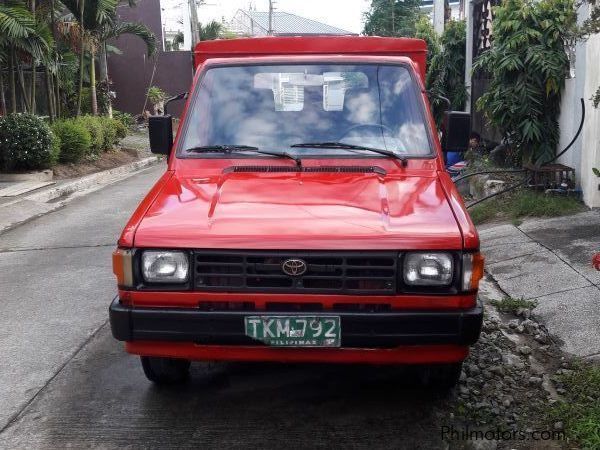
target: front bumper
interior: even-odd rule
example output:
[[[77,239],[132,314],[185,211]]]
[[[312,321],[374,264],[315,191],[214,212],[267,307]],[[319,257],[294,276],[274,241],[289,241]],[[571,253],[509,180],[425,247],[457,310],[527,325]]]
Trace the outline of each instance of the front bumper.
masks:
[[[110,322],[113,335],[117,340],[132,342],[171,342],[186,343],[203,346],[229,346],[264,347],[264,344],[244,335],[244,317],[250,315],[312,315],[308,311],[279,313],[275,311],[205,311],[189,308],[138,308],[122,305],[116,297],[109,308]],[[479,304],[473,308],[464,310],[395,311],[387,312],[347,312],[337,311],[333,314],[340,316],[342,334],[341,347],[349,349],[388,349],[404,346],[437,345],[450,345],[467,346],[475,343],[479,337],[483,316],[483,307]],[[324,312],[320,311],[313,314],[318,315]]]

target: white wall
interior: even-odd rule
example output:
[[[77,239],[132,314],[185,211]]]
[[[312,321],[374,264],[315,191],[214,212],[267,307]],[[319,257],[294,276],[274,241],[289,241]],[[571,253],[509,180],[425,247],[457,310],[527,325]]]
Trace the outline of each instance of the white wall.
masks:
[[[600,109],[594,108],[590,99],[600,85],[600,35],[595,35],[589,39],[586,45],[586,54],[587,66],[584,90],[584,97],[586,104],[586,119],[583,131],[582,146],[581,171],[582,171],[581,180],[582,188],[584,192],[584,200],[587,205],[591,207],[600,207],[600,192],[597,187],[600,183],[600,178],[596,176],[592,173],[592,167],[596,167],[600,168]]]
[[[559,162],[575,169],[577,185],[582,188],[584,201],[589,207],[600,207],[600,193],[598,189],[600,179],[592,173],[591,167],[600,167],[600,110],[594,108],[590,99],[600,84],[600,36],[594,36],[585,42],[579,43],[576,47],[575,77],[566,80],[561,105],[561,113],[559,117],[560,137],[557,151],[562,151],[575,135],[581,119],[581,108],[580,99],[583,98],[585,103],[586,117],[581,135],[567,153],[559,158]],[[579,11],[579,22],[589,15],[588,5],[584,4]]]

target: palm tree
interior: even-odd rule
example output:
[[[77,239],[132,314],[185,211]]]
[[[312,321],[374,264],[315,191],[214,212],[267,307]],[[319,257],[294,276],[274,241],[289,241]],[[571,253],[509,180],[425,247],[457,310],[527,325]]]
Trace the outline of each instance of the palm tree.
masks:
[[[224,28],[222,24],[214,20],[203,26],[200,22],[198,25],[198,29],[199,39],[201,41],[218,39],[221,35],[224,30]]]
[[[0,60],[3,64],[8,66],[9,88],[11,100],[11,111],[16,113],[17,109],[16,87],[18,82],[23,103],[23,110],[35,112],[35,86],[33,79],[29,89],[26,88],[23,72],[23,66],[25,62],[29,62],[32,68],[32,78],[35,79],[35,69],[38,62],[49,63],[48,59],[53,42],[51,34],[47,24],[40,20],[36,21],[34,13],[36,5],[35,1],[30,2],[32,12],[22,3],[16,0],[8,0],[0,4]],[[3,95],[0,99],[2,110],[6,111],[6,102]],[[3,75],[0,71],[0,87],[3,87]]]
[[[96,55],[99,49],[103,53],[100,65],[106,64],[105,55],[106,41],[124,34],[132,34],[141,38],[146,44],[149,56],[155,52],[156,42],[154,35],[148,28],[141,24],[118,21],[116,10],[119,0],[61,0],[77,22],[80,36],[79,44],[80,50],[80,76],[79,81],[77,115],[81,114],[81,101],[83,89],[84,52],[89,52],[92,61],[89,66],[90,74],[90,86],[92,113],[96,116],[98,109],[96,87],[95,62]],[[129,0],[129,6],[134,5],[135,1]],[[104,66],[103,75],[107,76]]]
[[[135,36],[141,39],[146,44],[147,53],[149,57],[155,54],[157,42],[154,34],[144,25],[140,23],[113,21],[104,24],[98,31],[95,36],[96,47],[100,49],[100,68],[103,80],[107,86],[109,83],[107,57],[107,42],[127,34]],[[109,116],[112,116],[112,110],[110,98],[108,100]],[[94,75],[95,81],[95,71],[92,66],[91,71]],[[92,100],[92,108],[94,108],[94,100]]]

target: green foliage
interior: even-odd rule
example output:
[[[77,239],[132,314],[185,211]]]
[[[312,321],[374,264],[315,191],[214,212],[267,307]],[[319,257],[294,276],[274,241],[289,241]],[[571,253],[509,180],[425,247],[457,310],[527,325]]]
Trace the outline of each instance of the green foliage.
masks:
[[[128,129],[125,126],[121,121],[115,119],[111,119],[112,123],[112,125],[115,129],[116,133],[116,143],[117,143],[122,139],[126,137],[128,133]]]
[[[598,177],[600,177],[600,169],[596,168],[592,168],[593,173]]]
[[[224,28],[222,24],[214,20],[203,26],[201,23],[198,23],[198,33],[200,41],[212,40],[220,38]]]
[[[467,92],[464,80],[465,72],[466,26],[465,21],[449,20],[446,25],[440,40],[441,48],[432,58],[427,70],[426,83],[427,88],[431,93],[431,103],[435,120],[439,125],[442,119],[443,111],[448,107],[438,96],[449,98],[452,110],[463,110],[467,99]]]
[[[427,45],[427,55],[426,64],[428,72],[432,61],[440,51],[440,40],[434,29],[430,19],[426,16],[421,16],[416,24],[414,37],[425,41]]]
[[[585,208],[579,201],[572,197],[544,194],[529,190],[520,190],[511,194],[507,194],[487,200],[469,209],[469,213],[472,219],[475,224],[480,224],[494,220],[514,220],[526,217],[553,217],[572,214],[585,210]]]
[[[524,161],[540,164],[551,159],[555,152],[559,136],[558,118],[562,91],[569,64],[565,50],[565,44],[574,32],[576,19],[573,0],[504,0],[495,10],[492,47],[476,60],[473,69],[486,72],[490,78],[489,89],[477,100],[477,107],[483,111],[491,126],[499,130],[507,143],[517,148]]]
[[[52,165],[54,165],[59,161],[61,146],[61,142],[59,137],[53,132],[51,132],[52,139],[51,142],[51,157]]]
[[[39,117],[27,114],[10,114],[0,118],[0,171],[27,170],[36,170],[49,168],[56,163],[57,155],[53,146],[53,136],[47,124]]]
[[[509,297],[506,297],[501,300],[494,300],[490,303],[500,311],[506,313],[511,313],[515,314],[520,308],[528,309],[532,309],[537,306],[537,302],[534,300],[527,300],[523,298],[518,299]]]
[[[600,104],[600,88],[598,88],[598,89],[592,97],[591,99],[594,106],[597,109]]]
[[[83,126],[87,129],[89,133],[91,138],[91,142],[89,150],[89,154],[92,156],[96,156],[100,154],[103,149],[104,143],[104,128],[102,123],[101,118],[87,115],[86,116],[82,116],[75,120],[75,121]]]
[[[104,135],[103,150],[106,151],[111,150],[118,141],[117,134],[117,127],[116,123],[119,123],[115,119],[111,119],[107,117],[99,117],[104,131]]]
[[[157,86],[152,86],[148,89],[147,93],[148,99],[149,99],[151,103],[156,104],[164,101],[164,100],[168,98],[168,94]]]
[[[365,21],[363,33],[367,35],[390,36],[396,36],[415,37],[417,30],[417,25],[423,15],[420,8],[421,4],[421,0],[372,0],[369,11],[365,13],[364,20]]]
[[[130,114],[125,112],[122,112],[117,110],[113,110],[113,118],[117,120],[123,124],[127,130],[132,130],[135,126],[135,121],[134,117]]]
[[[578,448],[593,449],[600,449],[600,367],[589,364],[580,363],[571,371],[558,377],[558,381],[562,384],[565,391],[564,398],[553,406],[549,412],[549,422],[562,421],[565,425],[565,431],[569,439],[573,439],[580,444]]]
[[[60,138],[60,162],[73,163],[80,161],[90,150],[92,139],[88,130],[81,122],[73,119],[66,119],[57,121],[52,124],[52,131]]]

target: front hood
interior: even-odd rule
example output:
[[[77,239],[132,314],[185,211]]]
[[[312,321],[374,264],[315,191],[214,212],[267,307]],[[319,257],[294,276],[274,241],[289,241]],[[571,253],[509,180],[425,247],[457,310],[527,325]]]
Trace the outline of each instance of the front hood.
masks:
[[[384,176],[373,173],[242,173],[230,172],[207,177],[181,177],[175,173],[165,185],[147,212],[136,231],[134,244],[138,247],[269,249],[346,249],[351,250],[396,249],[462,249],[461,233],[438,178],[433,176],[388,175]]]

